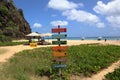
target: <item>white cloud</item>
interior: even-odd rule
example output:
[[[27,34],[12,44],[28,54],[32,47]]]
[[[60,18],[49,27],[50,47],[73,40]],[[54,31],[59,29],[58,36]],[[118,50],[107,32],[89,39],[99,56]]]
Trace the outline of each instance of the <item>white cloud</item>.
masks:
[[[120,0],[114,0],[110,2],[109,2],[106,4],[105,5],[102,1],[98,1],[97,4],[93,9],[95,12],[100,14],[107,15],[120,15],[120,7],[119,9],[120,5]]]
[[[114,27],[119,27],[120,29],[120,0],[114,0],[112,1],[111,1],[106,4],[101,1],[98,1],[97,4],[93,9],[96,13],[103,15],[105,15],[106,19],[109,23],[110,24]]]
[[[95,25],[99,28],[104,28],[105,26],[105,24],[101,22],[99,22]]]
[[[50,24],[53,26],[59,26],[57,25],[63,26],[67,26],[68,24],[68,22],[66,21],[52,21]]]
[[[104,23],[101,22],[99,18],[98,16],[97,18],[97,16],[85,11],[73,9],[74,10],[68,10],[63,12],[62,15],[67,16],[67,19],[71,20],[75,20],[79,22],[85,22],[83,23],[93,24],[100,28],[103,27],[105,27]]]
[[[33,26],[35,28],[39,28],[43,26],[39,23],[34,23]]]
[[[114,27],[120,28],[120,16],[110,16],[106,17],[106,20]]]
[[[62,15],[67,17],[68,20],[75,20],[75,21],[87,23],[91,25],[95,25],[96,27],[101,28],[105,27],[105,24],[100,21],[99,17],[97,17],[97,16],[85,11],[81,10],[77,10],[77,8],[85,6],[81,3],[75,3],[68,0],[50,0],[48,4],[48,7],[53,9],[62,11]],[[50,23],[55,26],[59,25],[57,24],[59,23],[60,25],[61,21],[55,22],[57,21]]]
[[[56,10],[65,10],[78,8],[80,6],[85,6],[81,3],[77,3],[79,4],[66,0],[50,0],[48,4],[48,7]]]

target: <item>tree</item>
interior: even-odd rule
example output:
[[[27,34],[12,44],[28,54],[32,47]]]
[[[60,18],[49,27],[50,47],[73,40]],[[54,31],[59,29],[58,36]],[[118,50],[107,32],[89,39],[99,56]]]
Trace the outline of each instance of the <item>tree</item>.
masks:
[[[14,1],[13,0],[9,0],[10,3],[13,4],[14,4]]]

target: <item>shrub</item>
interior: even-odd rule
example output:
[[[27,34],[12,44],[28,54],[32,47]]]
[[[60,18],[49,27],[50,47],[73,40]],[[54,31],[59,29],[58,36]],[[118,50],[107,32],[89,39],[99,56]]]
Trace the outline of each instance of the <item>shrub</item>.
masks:
[[[8,9],[4,6],[0,6],[0,11],[4,13],[4,14],[8,14]]]
[[[120,78],[120,68],[117,69],[112,73],[107,74],[105,77],[106,79],[104,80],[119,80]]]
[[[9,42],[13,40],[9,37],[2,35],[0,35],[0,42]]]

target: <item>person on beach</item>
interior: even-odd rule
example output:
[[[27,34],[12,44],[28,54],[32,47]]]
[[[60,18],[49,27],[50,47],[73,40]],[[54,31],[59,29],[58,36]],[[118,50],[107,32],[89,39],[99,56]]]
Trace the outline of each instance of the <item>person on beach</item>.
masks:
[[[106,37],[105,39],[105,43],[107,41]]]

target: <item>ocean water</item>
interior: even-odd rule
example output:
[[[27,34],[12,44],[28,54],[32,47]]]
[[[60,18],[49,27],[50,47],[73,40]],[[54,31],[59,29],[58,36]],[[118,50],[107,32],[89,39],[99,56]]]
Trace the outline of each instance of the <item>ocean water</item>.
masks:
[[[99,40],[97,39],[106,40],[104,39],[111,40],[120,40],[120,37],[69,37],[66,39],[71,40],[83,40],[81,39],[86,40]]]
[[[99,40],[97,39],[103,40],[107,39],[108,40],[120,40],[120,36],[116,36],[118,37],[67,37],[67,40]],[[45,37],[46,40],[51,39],[53,38],[51,37]]]

